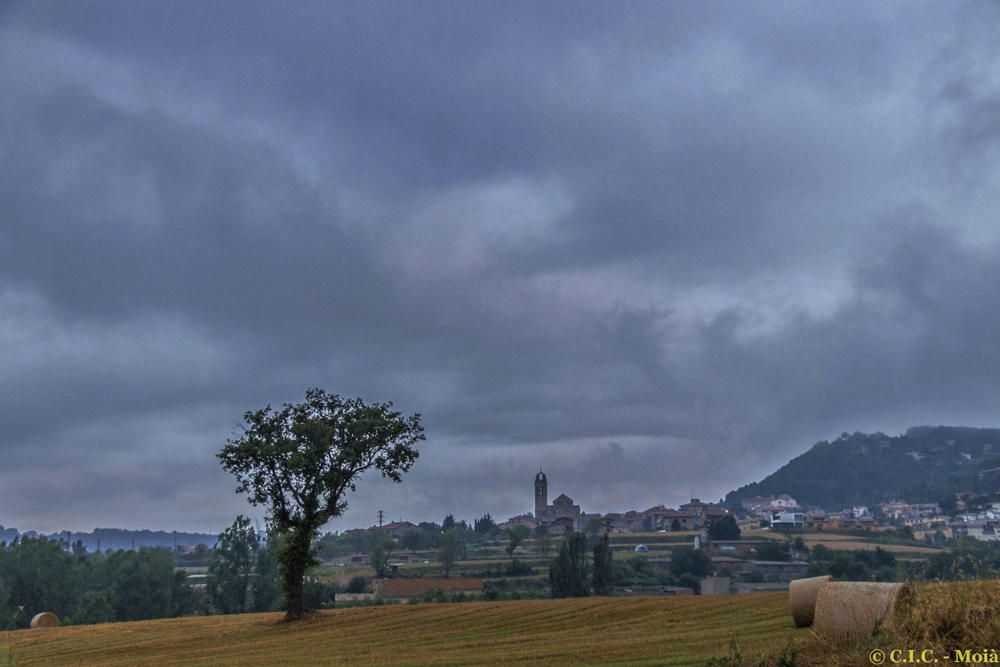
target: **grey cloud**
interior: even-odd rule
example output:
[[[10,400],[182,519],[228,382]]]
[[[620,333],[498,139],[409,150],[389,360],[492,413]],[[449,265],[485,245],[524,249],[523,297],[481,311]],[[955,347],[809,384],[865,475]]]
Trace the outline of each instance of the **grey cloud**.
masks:
[[[49,529],[131,521],[146,511],[177,528],[201,528],[241,506],[212,457],[245,409],[297,399],[308,385],[385,401],[424,415],[431,439],[406,485],[362,487],[341,526],[369,523],[373,508],[437,520],[446,512],[524,512],[525,484],[539,464],[588,510],[641,508],[694,493],[713,499],[782,463],[808,443],[849,429],[900,429],[917,422],[993,423],[999,320],[990,306],[1000,268],[992,223],[995,86],[985,74],[997,56],[989,28],[996,10],[982,5],[775,5],[549,4],[420,4],[118,3],[64,5],[41,3],[6,4],[0,34],[0,102],[0,379],[3,383],[0,503],[17,514],[0,522]],[[75,502],[73,516],[21,501],[28,488],[57,485],[59,505]]]

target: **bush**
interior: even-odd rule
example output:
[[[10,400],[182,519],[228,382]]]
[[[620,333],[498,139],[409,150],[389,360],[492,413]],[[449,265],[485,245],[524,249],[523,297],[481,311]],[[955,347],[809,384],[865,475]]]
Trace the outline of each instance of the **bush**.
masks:
[[[698,577],[690,573],[684,573],[677,578],[677,585],[683,587],[692,589],[696,595],[701,593],[701,579]]]
[[[736,540],[740,539],[741,532],[735,519],[730,513],[724,516],[711,522],[708,526],[707,532],[710,539],[715,540]]]
[[[714,565],[710,557],[700,550],[696,550],[689,547],[674,548],[671,553],[670,570],[675,577],[679,577],[684,574],[688,573],[700,578],[707,576],[713,571]]]
[[[437,588],[428,591],[417,597],[412,598],[408,600],[408,604],[433,603],[445,603],[449,601],[442,589]]]
[[[791,561],[791,556],[788,543],[775,541],[767,541],[757,547],[757,560],[774,561]]]
[[[958,538],[953,549],[936,554],[928,560],[924,574],[925,579],[950,580],[963,580],[994,577],[1000,572],[1000,549],[968,537]]]
[[[354,594],[360,594],[369,592],[368,580],[362,576],[355,576],[349,581],[344,592]]]
[[[521,576],[529,576],[534,574],[534,569],[528,564],[523,561],[519,561],[514,559],[510,565],[505,569],[505,575],[514,577]]]
[[[314,580],[307,580],[303,586],[303,593],[306,606],[309,609],[316,609],[331,608],[335,606],[335,601],[336,593],[340,592],[339,586],[335,583],[325,583]]]
[[[613,581],[615,586],[648,586],[661,584],[663,577],[659,576],[653,569],[647,558],[643,556],[636,556],[624,561],[612,560]]]
[[[502,601],[528,599],[539,599],[547,596],[540,592],[531,593],[531,592],[526,593],[518,590],[505,590],[494,585],[490,581],[485,586],[483,595],[480,599],[487,601]],[[468,599],[477,599],[471,597]]]

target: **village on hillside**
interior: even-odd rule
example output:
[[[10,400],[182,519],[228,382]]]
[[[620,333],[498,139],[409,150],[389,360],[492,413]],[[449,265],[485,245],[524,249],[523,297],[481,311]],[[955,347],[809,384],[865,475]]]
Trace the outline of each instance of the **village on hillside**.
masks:
[[[496,523],[488,513],[471,524],[449,515],[442,524],[399,520],[327,535],[322,539],[323,575],[327,580],[354,585],[351,591],[335,595],[336,600],[417,599],[454,595],[472,595],[530,597],[547,594],[549,550],[564,536],[578,531],[591,541],[608,534],[615,561],[614,595],[734,594],[786,590],[792,580],[839,568],[864,570],[869,577],[893,580],[905,572],[918,573],[936,553],[966,537],[985,543],[1000,542],[1000,502],[978,502],[973,494],[957,496],[955,511],[949,514],[937,503],[884,502],[872,507],[856,506],[841,510],[805,507],[788,494],[748,498],[734,508],[693,498],[674,509],[660,505],[641,510],[592,514],[563,492],[549,502],[548,477],[540,470],[534,477],[533,510]],[[455,531],[461,536],[457,556],[450,556],[439,538],[443,531]],[[368,576],[365,586],[357,578]]]

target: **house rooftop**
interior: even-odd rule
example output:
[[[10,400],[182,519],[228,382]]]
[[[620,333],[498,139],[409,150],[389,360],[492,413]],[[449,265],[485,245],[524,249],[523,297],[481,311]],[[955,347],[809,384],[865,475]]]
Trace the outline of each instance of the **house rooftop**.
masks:
[[[747,562],[749,562],[755,565],[770,566],[788,566],[792,565],[801,566],[808,566],[808,563],[804,561],[774,561],[756,560],[752,560]]]
[[[380,530],[390,530],[400,528],[412,527],[416,527],[415,524],[408,521],[398,521],[385,524],[376,528]]]

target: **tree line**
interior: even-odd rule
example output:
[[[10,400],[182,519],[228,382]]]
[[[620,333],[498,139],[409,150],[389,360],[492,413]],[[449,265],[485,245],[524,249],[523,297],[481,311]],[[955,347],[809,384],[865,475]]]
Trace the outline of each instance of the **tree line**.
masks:
[[[28,627],[33,616],[43,611],[54,612],[64,623],[77,624],[140,620],[178,616],[196,613],[196,599],[183,571],[175,570],[172,554],[165,548],[142,548],[136,551],[118,551],[100,554],[87,553],[79,541],[70,552],[60,542],[37,538],[18,538],[9,544],[0,543],[0,627],[11,629]]]

